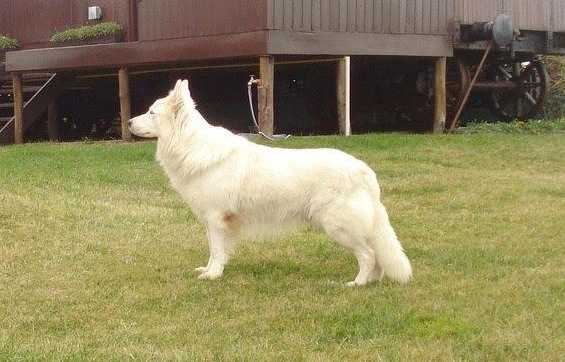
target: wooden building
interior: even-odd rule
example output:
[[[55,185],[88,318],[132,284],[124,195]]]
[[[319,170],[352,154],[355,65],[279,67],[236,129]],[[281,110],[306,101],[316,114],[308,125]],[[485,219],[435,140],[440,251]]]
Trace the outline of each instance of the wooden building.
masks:
[[[81,88],[81,84],[112,77],[119,79],[120,113],[124,125],[130,115],[130,82],[140,75],[156,72],[189,74],[200,69],[241,70],[248,74],[258,71],[261,81],[259,92],[259,118],[265,132],[272,133],[277,124],[275,119],[278,95],[275,68],[297,64],[326,64],[327,71],[322,78],[336,86],[333,101],[335,121],[342,133],[349,133],[349,91],[355,92],[355,77],[350,74],[351,68],[370,70],[376,62],[386,69],[388,63],[407,64],[405,73],[415,71],[413,79],[416,86],[420,81],[421,94],[432,106],[430,113],[437,131],[442,131],[451,114],[462,102],[467,90],[490,92],[501,114],[522,117],[539,110],[547,80],[542,67],[516,64],[537,64],[536,54],[563,54],[565,50],[565,0],[3,0],[0,4],[0,33],[20,40],[21,48],[7,53],[4,70],[0,70],[0,85],[9,99],[1,104],[15,113],[0,118],[0,136],[6,142],[23,142],[27,130],[38,120],[48,118],[50,138],[55,138],[61,111],[57,112],[56,101],[66,89]],[[124,28],[123,41],[105,44],[55,47],[48,41],[54,31],[89,23],[87,16],[88,6],[99,6],[103,13],[102,21],[115,21]],[[491,22],[500,14],[509,15],[515,30],[511,45],[493,48],[486,57],[486,70],[474,79],[473,74],[488,46],[489,39],[465,39],[465,33],[477,22]],[[500,94],[505,90],[523,99],[507,105]],[[130,139],[125,125],[122,138]]]

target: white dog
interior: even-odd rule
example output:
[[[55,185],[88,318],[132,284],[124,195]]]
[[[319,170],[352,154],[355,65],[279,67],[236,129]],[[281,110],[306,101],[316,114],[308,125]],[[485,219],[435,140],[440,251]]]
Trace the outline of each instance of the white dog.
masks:
[[[383,275],[402,283],[408,282],[412,273],[411,266],[391,225],[385,208],[380,201],[380,190],[375,174],[366,164],[343,152],[331,149],[289,149],[273,148],[255,144],[220,127],[211,126],[198,111],[191,97],[187,81],[179,81],[168,96],[155,102],[147,113],[130,120],[131,132],[141,137],[157,137],[157,157],[175,189],[190,206],[193,212],[206,227],[209,241],[210,256],[207,266],[197,269],[201,279],[215,279],[221,277],[237,239],[265,237],[277,232],[309,223],[322,228],[327,234],[341,245],[353,252],[358,261],[359,271],[351,286],[362,285],[382,279]]]

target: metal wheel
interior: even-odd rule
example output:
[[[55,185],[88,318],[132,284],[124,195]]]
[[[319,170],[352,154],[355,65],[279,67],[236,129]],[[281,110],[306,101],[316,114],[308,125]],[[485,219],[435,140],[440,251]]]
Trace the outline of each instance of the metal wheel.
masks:
[[[455,60],[448,63],[446,88],[447,92],[447,122],[446,127],[449,128],[464,96],[466,90],[470,82],[471,77],[469,68],[461,58],[456,58]]]
[[[535,60],[534,61],[521,63],[502,63],[494,65],[491,69],[490,79],[496,82],[505,82],[510,81],[516,84],[516,88],[494,90],[491,94],[492,108],[497,115],[505,120],[526,119],[532,118],[538,115],[543,109],[545,98],[549,91],[550,81],[545,65],[541,61]]]

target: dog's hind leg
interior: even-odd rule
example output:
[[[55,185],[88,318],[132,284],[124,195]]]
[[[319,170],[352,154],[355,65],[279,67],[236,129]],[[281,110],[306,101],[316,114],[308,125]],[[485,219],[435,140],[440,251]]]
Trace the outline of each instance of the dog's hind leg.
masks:
[[[371,242],[373,231],[372,201],[367,192],[361,191],[345,194],[338,197],[334,198],[330,204],[325,204],[314,217],[314,221],[320,225],[329,236],[342,246],[353,253],[357,260],[359,269],[358,273],[355,279],[347,284],[349,286],[361,286],[374,281],[382,277],[382,271],[379,265],[377,265],[377,258],[376,251]]]
[[[384,276],[384,270],[380,265],[378,262],[376,259],[375,266],[369,277],[369,282],[378,281],[382,281],[382,280]]]
[[[322,222],[322,226],[326,233],[339,244],[352,252],[356,258],[358,263],[359,271],[354,281],[347,283],[348,286],[362,286],[379,278],[376,274],[379,269],[376,263],[376,258],[374,250],[370,247],[368,238],[364,236],[362,230],[356,228],[351,219],[348,220],[340,218],[341,210],[326,216]]]

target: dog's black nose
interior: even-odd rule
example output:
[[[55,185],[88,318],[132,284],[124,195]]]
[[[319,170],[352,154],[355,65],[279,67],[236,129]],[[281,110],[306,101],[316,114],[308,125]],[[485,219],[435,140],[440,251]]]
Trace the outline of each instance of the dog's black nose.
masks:
[[[132,119],[128,120],[128,125],[131,126],[132,124],[132,120],[130,120]]]

